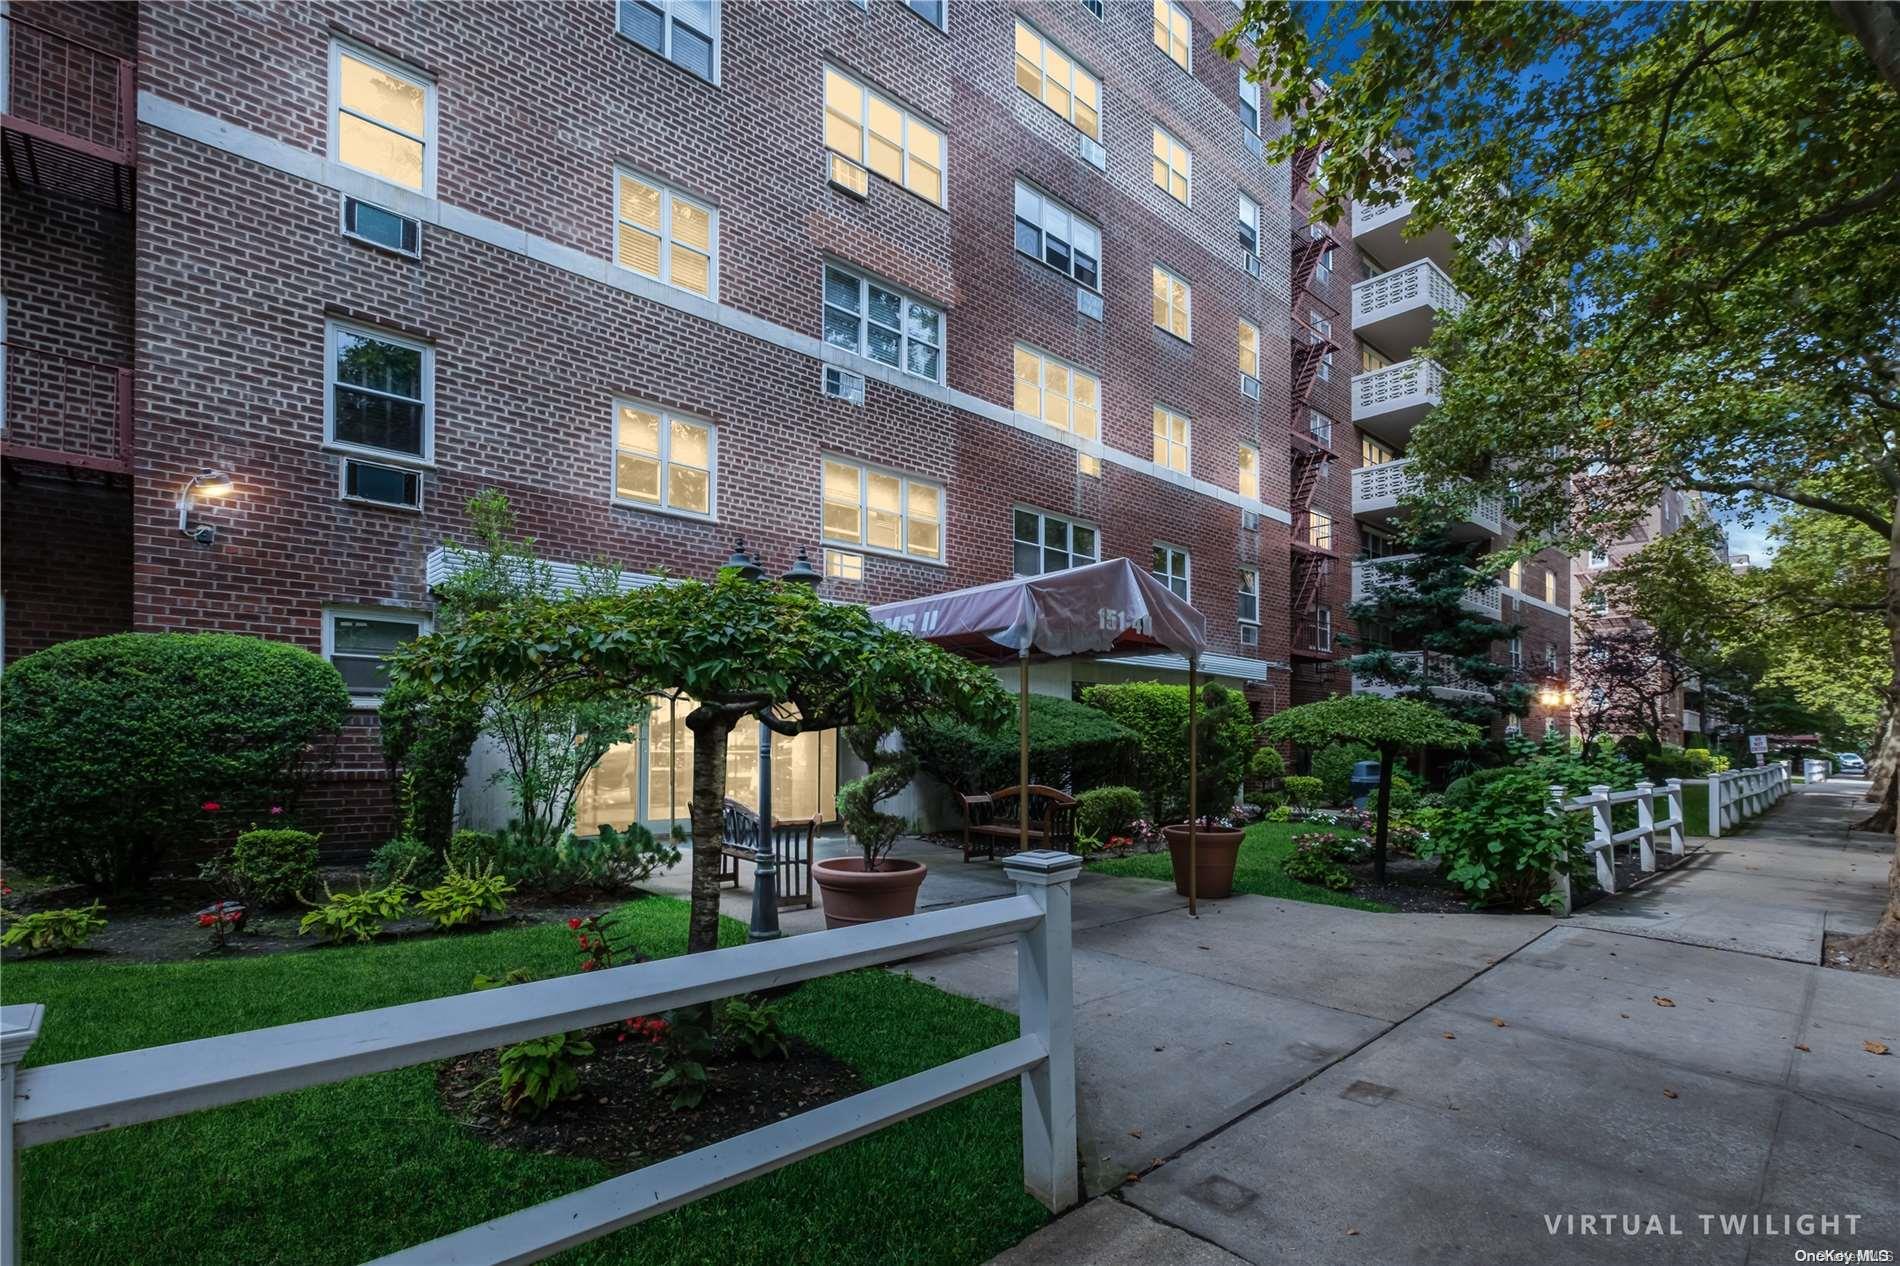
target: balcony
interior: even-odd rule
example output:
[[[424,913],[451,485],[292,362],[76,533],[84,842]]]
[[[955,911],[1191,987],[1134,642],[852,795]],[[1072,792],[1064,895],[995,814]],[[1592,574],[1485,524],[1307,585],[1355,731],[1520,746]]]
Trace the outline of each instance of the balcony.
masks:
[[[8,181],[128,210],[132,199],[132,172],[136,150],[136,78],[134,62],[11,14],[0,14],[0,49],[6,56],[5,75],[0,80],[0,140]]]
[[[1406,198],[1394,202],[1377,205],[1354,203],[1351,213],[1351,229],[1356,245],[1390,267],[1395,268],[1428,258],[1442,268],[1450,269],[1456,239],[1443,228],[1432,228],[1416,238],[1408,235],[1414,204]]]
[[[1417,555],[1396,555],[1379,559],[1355,561],[1352,566],[1351,600],[1356,603],[1369,598],[1387,585],[1410,586],[1409,580],[1395,574],[1393,569],[1413,559]],[[1467,610],[1483,618],[1502,620],[1501,590],[1493,582],[1466,593],[1460,604]]]
[[[1422,664],[1427,670],[1427,688],[1437,697],[1451,699],[1489,699],[1492,693],[1485,684],[1458,673],[1445,658],[1419,651],[1395,653],[1391,658],[1407,673],[1418,673]],[[1352,694],[1374,694],[1386,697],[1395,697],[1403,687],[1356,674],[1352,678]]]
[[[1682,713],[1682,730],[1686,734],[1702,732],[1702,725],[1701,714],[1696,710],[1684,709]]]
[[[1352,289],[1352,324],[1355,334],[1391,357],[1409,357],[1429,342],[1439,315],[1454,316],[1463,310],[1465,301],[1446,273],[1427,258],[1356,283]]]
[[[1380,526],[1389,526],[1402,516],[1404,499],[1418,492],[1423,485],[1413,474],[1413,463],[1408,459],[1355,469],[1352,473],[1352,511],[1357,520]],[[1460,520],[1452,526],[1452,535],[1457,539],[1486,539],[1503,534],[1502,500],[1492,495],[1481,495],[1466,506]]]
[[[24,462],[111,474],[129,474],[132,420],[132,371],[13,343],[0,343],[0,364],[4,370],[4,430],[0,432],[0,456],[11,462]]]
[[[1418,358],[1357,375],[1352,378],[1352,422],[1378,439],[1396,448],[1403,448],[1408,444],[1413,427],[1440,403],[1444,376],[1435,362]]]

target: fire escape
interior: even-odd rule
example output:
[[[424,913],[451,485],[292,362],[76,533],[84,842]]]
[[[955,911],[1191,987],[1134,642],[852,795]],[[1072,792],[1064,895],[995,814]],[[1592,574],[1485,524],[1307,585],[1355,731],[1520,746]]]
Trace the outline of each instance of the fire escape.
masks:
[[[1291,377],[1289,431],[1291,470],[1289,507],[1293,522],[1289,573],[1292,599],[1292,656],[1329,662],[1333,659],[1331,631],[1319,623],[1319,607],[1336,559],[1331,527],[1319,531],[1312,515],[1313,496],[1326,463],[1333,459],[1331,427],[1314,425],[1311,397],[1323,363],[1337,348],[1329,330],[1308,319],[1316,307],[1332,313],[1332,306],[1309,289],[1316,267],[1326,250],[1337,244],[1327,226],[1316,222],[1294,236],[1291,245]],[[1292,195],[1296,206],[1316,166],[1319,149],[1311,147],[1295,152],[1291,167]]]
[[[133,61],[8,13],[0,14],[0,169],[16,208],[31,194],[87,202],[128,214],[133,206],[136,158],[136,73]],[[18,315],[0,310],[0,381],[4,381],[0,458],[9,476],[28,468],[123,482],[130,474],[133,393],[130,367],[103,363],[43,343],[34,330],[18,330]],[[56,214],[60,201],[48,201],[43,214]]]

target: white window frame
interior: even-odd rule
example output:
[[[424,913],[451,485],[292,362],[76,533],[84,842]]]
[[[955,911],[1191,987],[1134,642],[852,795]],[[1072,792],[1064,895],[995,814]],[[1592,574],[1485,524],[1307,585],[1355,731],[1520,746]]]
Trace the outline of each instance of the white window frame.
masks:
[[[322,607],[320,654],[326,664],[332,663],[335,652],[335,622],[338,617],[381,620],[391,622],[416,623],[417,637],[426,636],[432,631],[432,617],[427,613],[403,608],[389,607],[339,605]],[[351,690],[349,697],[351,707],[361,710],[378,710],[384,695],[380,693],[362,695]]]
[[[829,348],[850,353],[869,363],[929,382],[942,383],[946,374],[947,352],[947,318],[942,308],[919,299],[899,287],[835,261],[827,260],[821,265],[820,309],[820,339]],[[859,282],[858,339],[856,350],[843,348],[825,338],[824,317],[827,311],[845,312],[828,301],[825,275],[831,271],[852,278]],[[872,324],[869,305],[869,289],[871,285],[900,298],[903,304],[899,320],[899,363],[893,365],[869,355],[868,331]],[[908,348],[913,340],[909,328],[909,316],[914,305],[936,314],[937,320],[937,371],[934,377],[917,373],[911,369]],[[888,330],[892,328],[878,323],[878,328]],[[925,346],[933,346],[922,340],[915,340]]]
[[[1031,505],[1017,504],[1012,508],[1011,517],[1012,574],[1020,579],[1057,573],[1040,569],[1032,573],[1023,573],[1015,567],[1015,545],[1029,544],[1016,536],[1016,516],[1020,514],[1034,516],[1037,522],[1037,539],[1034,543],[1038,551],[1038,562],[1041,563],[1041,551],[1046,548],[1044,535],[1047,524],[1052,522],[1063,525],[1067,542],[1064,552],[1073,560],[1079,558],[1074,547],[1074,529],[1080,527],[1094,534],[1094,554],[1079,561],[1072,561],[1067,570],[1101,561],[1101,533],[1098,526],[1086,521],[1045,511]]]
[[[946,34],[950,4],[950,0],[938,0],[940,8],[940,16],[939,20],[934,20],[918,10],[912,0],[904,0],[904,7],[928,25]]]
[[[1545,665],[1547,671],[1554,673],[1557,668],[1557,653],[1555,644],[1546,643],[1545,648]]]
[[[1255,568],[1240,568],[1237,589],[1237,623],[1258,626],[1260,622],[1260,571]],[[1248,614],[1247,600],[1251,599],[1252,615]]]
[[[1170,47],[1165,47],[1154,41],[1151,27],[1151,43],[1173,63],[1189,74],[1193,74],[1193,24],[1191,15],[1186,8],[1175,0],[1155,0],[1153,8],[1166,8],[1170,20],[1169,31]],[[1174,33],[1171,19],[1177,16],[1186,23],[1187,31],[1183,41],[1186,58],[1185,62],[1174,57],[1171,48]]]
[[[617,270],[715,301],[719,298],[719,211],[710,203],[685,193],[631,166],[615,165],[611,193],[614,228],[612,263]],[[660,249],[660,276],[652,277],[620,262],[620,244],[622,231],[632,226],[622,217],[620,203],[620,182],[624,177],[657,190],[661,196]],[[708,292],[703,295],[672,280],[674,207],[676,202],[683,202],[706,213],[708,218]],[[697,253],[697,248],[685,243],[683,249]]]
[[[1523,667],[1523,644],[1521,636],[1510,638],[1508,645],[1508,665],[1514,671],[1521,671]]]
[[[434,349],[430,344],[376,327],[348,321],[329,320],[325,328],[324,405],[324,447],[330,450],[362,456],[390,464],[421,468],[434,468],[435,433]],[[336,434],[336,409],[338,336],[341,332],[416,350],[421,353],[422,453],[418,455],[367,446],[339,439]],[[375,389],[342,384],[350,389],[388,395]]]
[[[1171,433],[1166,438],[1156,433],[1164,417],[1181,421],[1183,438],[1179,445],[1182,455],[1183,466],[1175,467],[1171,460],[1153,462],[1158,468],[1191,477],[1193,466],[1193,425],[1191,416],[1158,402],[1154,406],[1154,414],[1151,418],[1151,438],[1164,443],[1164,453],[1171,459],[1176,445]]]
[[[649,0],[650,5],[663,9],[662,49],[654,50],[636,40],[623,29],[620,17],[620,4],[614,0],[614,29],[616,36],[637,48],[715,86],[720,86],[722,81],[723,27],[723,0],[710,0],[710,30],[703,33],[709,36],[711,43],[711,77],[707,80],[690,67],[672,57],[674,14],[674,4],[667,0]]]
[[[1317,337],[1330,343],[1333,334],[1331,318],[1325,316],[1316,309],[1309,308],[1309,324]],[[1318,381],[1329,382],[1331,369],[1334,363],[1334,351],[1327,351],[1321,357],[1316,376]]]
[[[1236,345],[1238,369],[1241,375],[1258,381],[1262,348],[1261,332],[1258,323],[1239,316],[1237,320],[1237,340]],[[1253,345],[1254,365],[1251,371],[1240,360],[1242,343],[1241,335],[1247,330],[1253,331]]]
[[[1067,277],[1083,288],[1099,294],[1101,290],[1103,236],[1100,226],[1064,203],[1019,179],[1015,183],[1012,229],[1012,242],[1018,253],[1034,259],[1045,268]],[[1069,248],[1070,266],[1066,272],[1049,262],[1046,256],[1047,242],[1054,231],[1050,225],[1052,211],[1067,220],[1066,237],[1061,238]],[[1077,232],[1078,225],[1094,235],[1095,279],[1093,283],[1082,280],[1076,273]],[[1023,249],[1016,235],[1017,224],[1023,220],[1025,209],[1033,209],[1040,253],[1033,255]],[[1033,202],[1033,208],[1025,208],[1026,201]]]
[[[864,556],[856,550],[825,547],[823,551],[823,573],[825,578],[850,583],[861,583],[864,578]]]
[[[1313,548],[1329,551],[1335,551],[1339,524],[1332,514],[1309,508],[1306,514],[1306,526],[1305,543]],[[1325,543],[1321,543],[1316,537],[1323,537]]]
[[[925,202],[948,209],[948,128],[902,104],[890,95],[874,88],[862,79],[829,62],[822,63],[820,87],[821,139],[827,154],[838,154],[884,182],[893,184]],[[857,87],[863,95],[863,105],[859,120],[860,146],[855,156],[831,148],[825,139],[824,117],[831,109],[823,75],[833,74]],[[876,170],[869,161],[872,132],[869,116],[873,97],[898,114],[902,121],[903,179],[894,181]],[[911,187],[909,180],[912,159],[911,125],[914,120],[936,134],[940,145],[938,171],[939,179],[939,197],[933,199]]]
[[[1333,646],[1333,635],[1332,612],[1330,606],[1322,605],[1315,608],[1315,649],[1329,653]]]
[[[1028,31],[1039,42],[1040,52],[1037,74],[1044,79],[1048,78],[1048,53],[1051,48],[1071,65],[1070,82],[1065,86],[1070,98],[1070,113],[1065,116],[1054,110],[1039,93],[1032,97],[1050,113],[1055,113],[1078,132],[1099,144],[1102,140],[1104,95],[1101,78],[1063,47],[1035,26],[1018,15],[1016,25]],[[1075,95],[1074,86],[1077,75],[1083,77],[1094,83],[1096,91],[1096,128],[1092,132],[1077,123],[1074,116]],[[1031,96],[1021,84],[1017,81],[1018,91]],[[1012,71],[1014,58],[1021,55],[1012,47]]]
[[[1588,568],[1593,569],[1607,568],[1611,561],[1610,554],[1606,551],[1600,551],[1593,548],[1588,553]]]
[[[415,465],[375,460],[350,454],[338,461],[338,496],[340,500],[359,505],[402,513],[419,513],[423,512],[427,482],[421,469]],[[413,504],[385,501],[350,493],[347,488],[351,464],[377,466],[401,471],[417,479],[417,498]]]
[[[435,195],[438,141],[436,85],[434,79],[417,68],[374,51],[354,41],[332,38],[328,55],[327,154],[330,160],[351,171],[360,173],[386,186],[425,197]],[[418,136],[364,115],[356,115],[375,126],[419,142],[423,146],[422,183],[418,190],[391,180],[379,174],[344,162],[340,156],[339,118],[345,112],[341,98],[341,60],[345,55],[378,68],[422,88],[424,97],[424,133]]]
[[[1237,222],[1241,229],[1251,229],[1253,243],[1249,246],[1247,237],[1237,231],[1237,237],[1244,250],[1255,256],[1259,256],[1260,226],[1260,205],[1245,192],[1237,192]]]
[[[1169,152],[1165,159],[1152,154],[1152,138],[1151,143],[1151,160],[1163,162],[1171,175],[1179,175],[1183,178],[1187,195],[1186,199],[1176,198],[1170,186],[1153,181],[1151,172],[1151,182],[1168,197],[1191,209],[1193,205],[1194,181],[1193,177],[1194,157],[1192,149],[1183,141],[1155,121],[1152,125],[1154,136],[1169,141]],[[1179,147],[1185,159],[1185,169],[1177,171],[1173,162],[1173,147]]]
[[[1241,104],[1252,108],[1254,115],[1254,122],[1250,127],[1247,123],[1245,110],[1240,110],[1240,116],[1244,129],[1256,136],[1261,136],[1260,117],[1261,98],[1258,83],[1249,77],[1249,68],[1243,63],[1238,67],[1239,87],[1238,97]]]
[[[868,463],[829,451],[820,451],[820,543],[823,548],[893,557],[924,565],[947,567],[949,510],[946,486],[939,481]],[[858,540],[846,541],[826,535],[825,512],[824,466],[829,463],[853,468],[858,471]],[[901,548],[894,550],[868,542],[868,480],[872,473],[899,480],[899,520]],[[913,483],[936,490],[938,510],[938,551],[936,557],[909,552],[910,488]]]
[[[1153,265],[1154,272],[1158,273],[1181,286],[1184,292],[1183,313],[1187,327],[1185,333],[1176,333],[1172,328],[1171,324],[1166,326],[1156,323],[1154,327],[1173,338],[1191,344],[1193,340],[1193,286],[1188,280],[1173,272],[1158,262]],[[1172,316],[1172,296],[1170,295],[1169,309]]]
[[[1546,604],[1555,606],[1556,602],[1556,574],[1554,569],[1546,568],[1544,576],[1543,599]]]
[[[709,419],[631,397],[620,397],[613,400],[611,416],[610,498],[615,505],[647,512],[709,522],[717,522],[719,505],[719,427]],[[619,415],[622,407],[658,414],[660,421],[657,454],[638,454],[645,458],[658,461],[660,468],[660,501],[652,502],[621,495],[618,486],[618,460],[622,450],[619,434]],[[707,469],[708,485],[707,510],[703,512],[670,504],[671,447],[672,423],[676,421],[705,428],[708,434]]]
[[[1012,406],[1018,417],[1030,419],[1053,430],[1072,435],[1082,441],[1100,441],[1102,400],[1100,376],[1092,371],[1080,368],[1029,344],[1018,342],[1012,347]],[[1037,385],[1039,410],[1034,413],[1015,408],[1014,392],[1015,374],[1014,358],[1017,352],[1026,353],[1037,358],[1039,367]],[[1071,381],[1067,398],[1069,404],[1069,426],[1063,427],[1047,418],[1048,368],[1052,364],[1068,372]],[[1075,383],[1078,376],[1089,380],[1095,385],[1095,404],[1096,424],[1092,434],[1082,434],[1075,427]]]
[[[1237,445],[1237,490],[1242,497],[1255,501],[1260,500],[1260,449],[1256,445],[1243,441]],[[1251,479],[1253,486],[1251,492],[1246,485],[1248,477],[1248,454],[1252,457]]]
[[[1177,591],[1177,596],[1191,603],[1193,568],[1191,554],[1187,549],[1157,540],[1152,548],[1157,551],[1163,551],[1169,556],[1166,561],[1169,568],[1165,575],[1154,570],[1151,562],[1150,574],[1173,590],[1172,580],[1174,576],[1173,564],[1177,555],[1181,564],[1180,577],[1185,593]]]

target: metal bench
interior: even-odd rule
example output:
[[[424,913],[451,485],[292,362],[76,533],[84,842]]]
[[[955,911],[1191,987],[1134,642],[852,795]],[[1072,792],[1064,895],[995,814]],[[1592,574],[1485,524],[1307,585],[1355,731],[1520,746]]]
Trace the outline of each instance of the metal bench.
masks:
[[[994,859],[1001,844],[1015,852],[1021,840],[1022,789],[1012,786],[988,794],[970,795],[959,793],[963,816],[963,858],[966,863],[977,850]],[[1029,815],[1028,848],[1075,852],[1077,800],[1059,789],[1032,784],[1026,788]]]
[[[777,903],[780,908],[796,905],[811,908],[814,903],[811,870],[818,819],[793,820],[774,819],[771,835],[773,855],[777,868]],[[739,862],[757,864],[760,824],[759,815],[743,804],[728,798],[723,802],[719,881],[739,886]]]

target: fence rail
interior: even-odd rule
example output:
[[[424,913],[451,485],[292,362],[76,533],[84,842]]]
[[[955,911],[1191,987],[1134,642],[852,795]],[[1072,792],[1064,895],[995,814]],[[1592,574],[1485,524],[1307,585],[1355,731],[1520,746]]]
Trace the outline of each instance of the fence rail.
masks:
[[[941,1066],[382,1259],[389,1264],[533,1262],[1006,1080],[1021,1077],[1025,1187],[1056,1212],[1077,1201],[1070,886],[1081,860],[1056,852],[1028,852],[1005,860],[1017,895],[863,926],[30,1069],[17,1069],[46,1019],[39,1003],[0,1007],[0,1266],[18,1263],[18,1151],[32,1146],[502,1046],[554,1032],[585,1028],[948,949],[1007,933],[1017,933],[1020,1037]]]

